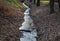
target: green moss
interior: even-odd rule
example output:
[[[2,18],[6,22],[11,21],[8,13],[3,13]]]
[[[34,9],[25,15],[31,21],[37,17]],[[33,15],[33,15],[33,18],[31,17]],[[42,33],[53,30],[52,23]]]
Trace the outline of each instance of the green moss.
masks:
[[[25,8],[23,5],[18,2],[18,0],[6,0],[7,3],[18,8],[23,9]]]
[[[49,1],[41,1],[42,6],[48,5],[49,3]]]

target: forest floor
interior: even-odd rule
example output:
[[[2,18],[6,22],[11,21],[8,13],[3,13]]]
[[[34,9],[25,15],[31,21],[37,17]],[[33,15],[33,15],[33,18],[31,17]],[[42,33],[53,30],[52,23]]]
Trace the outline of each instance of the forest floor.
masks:
[[[0,2],[0,41],[20,41],[20,34],[22,33],[19,32],[19,28],[21,25],[23,21],[23,17],[24,9],[23,10],[17,9],[17,8],[7,4],[3,2],[4,3]]]
[[[38,7],[33,4],[29,7],[31,7],[31,14],[30,14],[32,19],[33,19],[35,25],[38,32],[38,41],[56,41],[54,40],[59,41],[60,41],[59,38],[60,40],[60,14],[58,10],[58,6],[55,6],[55,9],[56,13],[50,14],[49,11],[50,13],[49,9],[50,11],[49,6],[50,5],[44,6],[42,6]],[[23,15],[24,11],[20,10],[15,9],[17,8],[12,8],[9,6],[8,5],[6,6],[4,2],[3,6],[1,3],[0,6],[0,29],[1,27],[0,32],[0,41],[20,41],[19,38],[20,40],[19,34],[20,36],[19,28],[21,25],[23,21]],[[5,7],[4,8],[4,6],[5,6]],[[2,8],[4,9],[1,9]],[[2,13],[2,11],[3,11],[3,12]]]
[[[60,41],[60,15],[58,5],[55,5],[55,13],[50,14],[50,10],[49,5],[43,6],[42,5],[38,7],[37,6],[33,4],[34,5],[29,6],[31,7],[31,12],[30,10],[31,14],[30,14],[32,19],[33,19],[35,25],[38,32],[38,41]]]

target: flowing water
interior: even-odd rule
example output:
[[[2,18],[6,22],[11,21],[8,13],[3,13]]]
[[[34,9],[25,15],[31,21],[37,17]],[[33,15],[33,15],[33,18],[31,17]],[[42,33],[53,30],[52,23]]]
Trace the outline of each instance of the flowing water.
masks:
[[[23,22],[21,27],[19,28],[20,32],[22,32],[23,35],[20,39],[20,41],[37,41],[36,39],[37,35],[37,32],[34,26],[33,21],[29,15],[30,8],[26,5],[23,3],[23,5],[27,8],[25,12],[24,13],[24,22]]]

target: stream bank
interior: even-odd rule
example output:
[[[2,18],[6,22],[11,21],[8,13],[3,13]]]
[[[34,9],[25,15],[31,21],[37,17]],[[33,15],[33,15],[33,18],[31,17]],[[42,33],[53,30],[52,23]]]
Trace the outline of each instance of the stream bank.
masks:
[[[32,4],[31,7],[31,11],[30,9],[31,13],[30,15],[33,20],[33,21],[35,25],[35,27],[38,27],[36,28],[38,31],[38,41],[60,41],[59,38],[60,40],[60,14],[58,10],[58,5],[55,6],[55,9],[56,13],[50,14],[49,11],[50,13],[49,9],[50,11],[49,5],[45,6],[42,7],[42,6],[37,7],[36,5]]]
[[[24,10],[18,9],[14,7],[3,2],[0,2],[0,41],[20,41],[19,37],[20,39],[20,35],[21,33],[19,31],[19,26],[20,28],[22,21],[23,23],[23,18],[24,14],[23,16]]]

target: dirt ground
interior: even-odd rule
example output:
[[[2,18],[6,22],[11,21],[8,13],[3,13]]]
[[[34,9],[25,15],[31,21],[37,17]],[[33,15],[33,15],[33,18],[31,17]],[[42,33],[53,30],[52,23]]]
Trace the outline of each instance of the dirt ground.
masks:
[[[55,13],[51,14],[49,13],[50,11],[49,5],[44,6],[40,6],[38,7],[34,5],[31,5],[31,12],[30,10],[31,14],[30,15],[33,20],[37,30],[38,34],[37,40],[40,41],[60,41],[60,14],[58,10],[58,5],[55,6]]]
[[[19,26],[20,28],[22,21],[23,23],[23,13],[24,11],[18,9],[9,5],[5,3],[0,3],[0,41],[20,41],[20,35],[21,33],[19,31]]]

